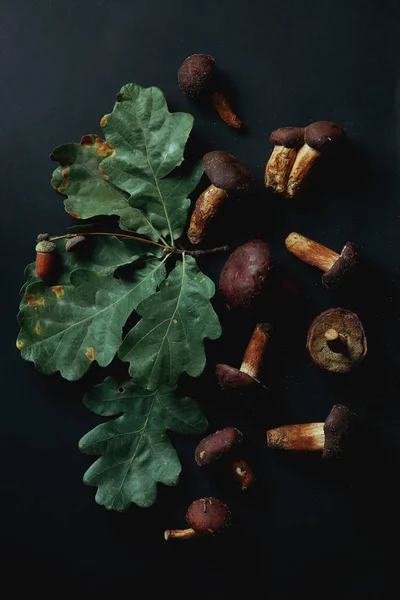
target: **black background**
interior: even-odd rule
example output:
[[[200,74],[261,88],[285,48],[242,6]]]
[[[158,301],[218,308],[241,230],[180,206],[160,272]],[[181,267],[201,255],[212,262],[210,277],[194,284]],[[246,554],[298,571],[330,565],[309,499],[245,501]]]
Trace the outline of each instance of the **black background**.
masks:
[[[17,0],[1,2],[1,160],[1,327],[2,331],[1,528],[3,583],[13,583],[12,598],[19,588],[60,598],[141,597],[167,593],[179,598],[384,598],[397,598],[399,477],[399,313],[400,287],[398,233],[400,215],[399,154],[399,3],[384,1],[185,1]],[[18,294],[25,264],[34,259],[33,244],[38,231],[63,232],[70,222],[49,182],[53,165],[47,157],[54,146],[100,130],[99,117],[111,110],[117,90],[129,81],[162,87],[172,110],[186,110],[196,117],[190,152],[200,156],[208,149],[227,149],[244,161],[261,181],[270,150],[269,132],[282,125],[305,125],[317,119],[335,120],[345,128],[351,143],[349,151],[323,170],[304,202],[290,201],[261,192],[255,204],[246,204],[218,221],[217,241],[234,244],[258,234],[269,242],[277,263],[297,282],[300,293],[291,303],[267,302],[260,313],[228,315],[217,298],[216,303],[225,330],[221,340],[207,344],[209,362],[205,376],[193,382],[182,378],[182,386],[204,404],[211,428],[236,425],[245,433],[247,454],[258,474],[258,486],[244,495],[219,469],[197,469],[192,458],[197,439],[175,438],[184,469],[178,488],[160,487],[156,506],[146,510],[133,507],[124,515],[109,513],[94,503],[94,489],[83,486],[80,478],[91,461],[77,450],[77,441],[100,420],[81,405],[81,397],[92,383],[101,381],[105,373],[94,368],[83,382],[71,383],[37,374],[32,365],[21,360],[15,347]],[[265,447],[265,428],[287,423],[324,420],[333,402],[351,405],[360,419],[355,453],[340,465],[327,465],[319,456],[276,455]],[[312,365],[304,345],[308,324],[320,311],[338,305],[355,310],[365,322],[370,350],[361,370],[349,376],[331,376]],[[272,392],[240,404],[224,399],[211,375],[216,361],[238,364],[255,322],[260,316],[275,323],[275,337],[263,377]],[[290,256],[282,240],[293,229],[340,251],[347,239],[360,243],[367,263],[362,282],[335,296],[322,289],[319,272]],[[228,128],[213,112],[190,103],[178,90],[175,72],[184,58],[195,51],[214,55],[247,128],[240,134]],[[181,543],[163,542],[163,529],[184,526],[185,509],[193,499],[212,493],[231,506],[234,526],[222,536]],[[201,264],[216,281],[225,256]]]

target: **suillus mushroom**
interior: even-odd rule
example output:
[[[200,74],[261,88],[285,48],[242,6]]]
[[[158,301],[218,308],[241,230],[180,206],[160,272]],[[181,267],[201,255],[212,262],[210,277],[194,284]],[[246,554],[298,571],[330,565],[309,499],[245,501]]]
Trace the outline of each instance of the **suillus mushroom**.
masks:
[[[272,326],[266,323],[258,323],[255,328],[254,332],[246,349],[240,369],[224,364],[218,364],[216,367],[216,373],[220,386],[225,390],[235,390],[242,391],[260,383],[258,378],[272,332]]]
[[[359,265],[359,256],[357,246],[351,242],[346,242],[340,254],[310,239],[303,236],[298,233],[291,232],[284,242],[289,251],[303,261],[318,268],[324,272],[322,279],[323,285],[329,289],[336,289],[349,280],[353,275]]]
[[[266,187],[292,198],[297,196],[317,160],[340,146],[345,139],[344,130],[338,124],[328,121],[316,121],[305,128],[287,127],[278,129],[271,134],[270,139],[275,146],[266,167],[265,180]]]
[[[215,74],[216,70],[215,61],[212,56],[204,54],[193,54],[185,59],[178,71],[178,83],[182,92],[194,99],[203,94],[209,93],[214,106],[221,118],[230,126],[237,129],[242,126],[242,122],[234,112],[230,104],[224,95],[217,87]]]
[[[307,339],[307,348],[314,362],[323,369],[337,373],[349,372],[358,366],[367,353],[367,340],[363,326],[358,316],[353,312],[340,308],[335,308],[324,312],[314,319],[309,328]]]
[[[353,413],[345,406],[341,404],[335,404],[332,408],[324,423],[311,423],[281,426],[267,431],[267,443],[270,448],[276,449],[298,451],[302,452],[307,451],[317,451],[322,452],[322,458],[327,459],[336,458],[340,458],[345,448],[348,437],[354,417]]]
[[[166,530],[164,533],[165,540],[173,539],[186,540],[201,535],[207,535],[220,533],[224,529],[230,524],[230,512],[227,506],[217,499],[212,497],[198,499],[190,505],[186,514],[186,518],[189,528],[181,529]]]
[[[282,127],[271,133],[270,140],[275,147],[267,163],[265,173],[265,186],[278,193],[286,194],[288,179],[297,155],[297,151],[304,143],[304,128],[292,127]]]
[[[233,427],[228,427],[211,434],[202,439],[196,448],[195,453],[195,460],[198,466],[206,466],[232,454],[243,441],[243,435],[239,430]],[[243,491],[249,488],[255,480],[253,473],[249,465],[243,458],[232,461],[231,470],[235,478],[240,484]]]
[[[251,193],[256,187],[256,181],[252,173],[233,155],[225,151],[212,151],[203,156],[204,170],[212,184],[201,194],[197,200],[191,217],[189,229],[187,234],[189,239],[192,244],[197,244],[201,242],[205,235],[208,227],[226,198],[234,198]]]
[[[226,303],[229,308],[250,307],[263,290],[266,279],[271,269],[271,254],[268,245],[262,240],[256,239],[248,242],[238,247],[230,256],[222,269],[219,281],[219,289]]]

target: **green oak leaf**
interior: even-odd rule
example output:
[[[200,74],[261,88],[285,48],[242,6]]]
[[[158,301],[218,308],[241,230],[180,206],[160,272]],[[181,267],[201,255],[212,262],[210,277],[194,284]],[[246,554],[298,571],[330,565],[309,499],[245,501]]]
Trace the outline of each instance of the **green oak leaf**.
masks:
[[[203,172],[203,166],[200,161],[182,175],[172,173],[182,162],[186,143],[193,125],[193,117],[186,113],[169,113],[165,97],[161,90],[155,87],[144,88],[133,83],[124,86],[117,96],[117,101],[111,114],[105,115],[101,121],[107,143],[114,150],[102,161],[101,168],[108,181],[130,195],[129,204],[146,216],[163,237],[169,236],[171,242],[182,235],[187,219],[187,213],[190,203],[188,196],[197,185]],[[135,231],[147,235],[151,235],[145,225],[135,226]]]
[[[84,482],[88,485],[97,486],[96,502],[110,510],[122,511],[127,509],[132,502],[141,507],[148,507],[155,502],[158,482],[171,486],[178,482],[181,469],[179,458],[166,432],[170,431],[185,434],[202,434],[206,430],[207,422],[196,402],[188,397],[182,398],[176,397],[174,388],[162,387],[154,391],[137,388],[131,380],[118,385],[113,378],[108,377],[90,393],[84,397],[84,404],[97,415],[104,416],[122,415],[98,426],[84,436],[79,443],[80,450],[88,455],[102,455],[87,471],[84,476]]]
[[[54,240],[57,249],[58,271],[53,285],[69,285],[71,272],[78,269],[91,270],[104,275],[113,274],[117,268],[134,263],[143,255],[160,254],[157,247],[151,246],[129,239],[120,238],[113,236],[88,236],[84,251],[72,252],[67,252],[65,248],[66,239]],[[25,282],[20,293],[25,291],[26,287],[35,281],[41,281],[37,276],[34,262],[27,265],[25,272]],[[26,300],[22,295],[21,307],[26,306]]]
[[[142,318],[124,339],[119,351],[119,357],[130,364],[129,372],[135,383],[146,389],[154,390],[162,384],[171,386],[175,385],[180,374],[186,372],[193,377],[199,376],[204,369],[206,361],[203,338],[217,339],[221,334],[221,327],[210,301],[215,291],[214,283],[200,271],[193,257],[182,254],[182,262],[177,262],[167,279],[162,283],[160,291],[144,300],[137,308],[137,312]]]
[[[160,239],[160,235],[142,211],[129,205],[129,194],[114,186],[102,170],[100,166],[105,157],[112,155],[114,151],[106,142],[96,135],[90,134],[82,137],[80,144],[74,143],[63,144],[54,149],[51,156],[52,160],[59,162],[60,166],[54,171],[51,182],[54,189],[68,197],[64,202],[65,210],[72,216],[79,219],[86,219],[102,215],[116,215],[120,217],[121,229],[140,232],[155,240]]]
[[[121,343],[123,325],[137,305],[154,292],[165,276],[164,263],[167,257],[162,261],[152,259],[148,260],[144,267],[135,270],[132,281],[117,279],[109,275],[102,275],[92,271],[80,269],[72,271],[70,277],[71,285],[47,286],[44,282],[38,281],[26,286],[24,293],[26,304],[19,313],[18,319],[21,329],[17,342],[23,358],[34,363],[37,369],[44,374],[51,374],[59,371],[62,376],[69,380],[76,380],[82,377],[89,368],[93,361],[104,367],[111,363]]]

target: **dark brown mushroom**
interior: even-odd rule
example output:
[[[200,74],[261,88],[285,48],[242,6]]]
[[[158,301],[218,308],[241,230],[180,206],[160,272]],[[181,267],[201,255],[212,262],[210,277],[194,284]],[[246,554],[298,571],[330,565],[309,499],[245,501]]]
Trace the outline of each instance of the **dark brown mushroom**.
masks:
[[[166,530],[164,533],[165,540],[174,539],[184,540],[201,535],[207,535],[219,533],[225,529],[230,523],[230,512],[227,506],[217,499],[212,497],[195,500],[189,507],[186,515],[186,519],[190,527],[185,529]]]
[[[367,353],[367,340],[362,323],[355,313],[341,308],[334,308],[321,313],[312,323],[309,329],[307,339],[307,348],[314,362],[323,369],[337,373],[349,372],[358,366]]]
[[[198,466],[206,466],[229,456],[236,451],[243,441],[243,435],[239,430],[233,427],[228,427],[209,435],[200,441],[195,451],[195,460]],[[240,482],[242,491],[248,489],[255,480],[253,473],[249,465],[243,458],[234,460],[231,466],[231,470],[236,480]]]
[[[345,134],[343,129],[335,123],[328,121],[317,121],[306,127],[304,139],[305,143],[299,150],[290,173],[287,185],[287,197],[294,197],[298,194],[303,184],[307,178],[314,164],[321,156],[337,148],[345,139]]]
[[[178,83],[181,91],[191,98],[196,98],[203,94],[209,93],[214,106],[221,118],[230,126],[234,128],[240,128],[243,124],[234,112],[230,104],[224,95],[216,86],[216,79],[215,74],[216,70],[214,58],[212,56],[204,54],[193,54],[185,59],[178,71]]]
[[[225,151],[213,151],[206,154],[203,158],[205,171],[212,184],[198,197],[191,217],[189,229],[187,234],[189,239],[192,244],[197,244],[202,241],[211,222],[217,213],[224,200],[228,197],[234,199],[252,192],[256,189],[256,181],[252,173],[233,155]]]
[[[290,173],[296,158],[297,151],[304,143],[304,128],[292,127],[284,127],[273,131],[269,139],[275,146],[273,151],[267,163],[265,173],[265,186],[278,193],[286,194],[287,185]]]
[[[323,285],[329,289],[336,289],[349,280],[354,274],[359,265],[359,256],[357,246],[351,242],[347,242],[343,248],[340,255],[326,247],[316,242],[297,233],[293,232],[286,238],[285,242],[287,249],[301,260],[324,271],[322,278]]]
[[[297,451],[317,451],[322,452],[322,458],[327,459],[336,458],[340,458],[346,448],[346,446],[354,417],[353,413],[345,406],[340,404],[335,404],[332,408],[327,418],[324,423],[313,423],[290,425],[283,426],[267,431],[267,443],[270,448],[277,449]]]
[[[238,392],[261,383],[258,379],[269,341],[272,333],[272,329],[271,325],[264,323],[258,323],[254,331],[252,337],[246,349],[245,354],[240,369],[235,368],[225,364],[218,364],[216,367],[216,373],[220,386],[226,391],[234,390]]]
[[[250,307],[263,290],[265,282],[270,271],[272,259],[268,245],[262,240],[256,239],[248,242],[238,247],[230,256],[222,269],[219,281],[219,289],[224,298],[226,303],[229,308]]]

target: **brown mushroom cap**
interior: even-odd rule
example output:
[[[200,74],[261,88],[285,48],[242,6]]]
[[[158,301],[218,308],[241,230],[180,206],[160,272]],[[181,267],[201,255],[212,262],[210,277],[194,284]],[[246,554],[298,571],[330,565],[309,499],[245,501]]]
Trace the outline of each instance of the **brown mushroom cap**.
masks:
[[[300,148],[304,143],[305,128],[293,127],[282,127],[272,132],[270,136],[270,140],[272,144],[289,148]]]
[[[213,185],[224,190],[228,193],[239,192],[247,193],[252,192],[256,189],[256,181],[254,175],[233,155],[225,151],[213,151],[204,155],[203,160],[206,173]]]
[[[347,242],[343,248],[339,258],[329,271],[323,274],[322,278],[322,282],[325,287],[332,290],[337,288],[352,276],[359,265],[360,259],[357,246],[351,242]]]
[[[307,339],[307,347],[314,362],[322,368],[337,373],[341,373],[348,372],[357,367],[367,353],[367,342],[365,332],[362,323],[356,314],[350,311],[340,308],[328,310],[320,314],[312,323],[309,329]],[[334,329],[345,338],[345,342],[344,353],[333,352],[328,345],[325,338],[325,332],[329,329]]]
[[[249,375],[245,373],[234,367],[224,364],[217,364],[216,368],[216,372],[219,384],[223,390],[227,391],[235,389],[239,390],[247,388],[258,382]]]
[[[355,415],[345,406],[340,404],[335,404],[332,408],[325,422],[324,426],[325,442],[322,457],[326,459],[335,458],[339,458],[345,448],[344,447]]]
[[[190,97],[195,98],[205,91],[212,81],[215,71],[215,62],[212,56],[204,54],[193,54],[185,59],[178,71],[178,83],[181,91]]]
[[[228,427],[215,432],[204,438],[198,445],[195,451],[195,459],[198,466],[205,466],[219,459],[225,454],[229,453],[235,445],[242,442],[243,438],[242,432],[233,427]]]
[[[193,529],[199,534],[209,534],[216,533],[229,525],[230,517],[230,512],[227,506],[217,499],[212,497],[204,498],[194,501],[189,507],[186,515],[186,519],[189,525]]]
[[[230,308],[250,306],[254,300],[261,292],[271,266],[271,254],[268,245],[261,240],[256,239],[248,242],[237,248],[228,259],[223,268],[220,276],[219,285],[219,289]]]
[[[311,147],[321,152],[325,152],[342,142],[345,138],[345,132],[338,124],[328,121],[318,121],[306,126],[304,138],[306,143]]]

